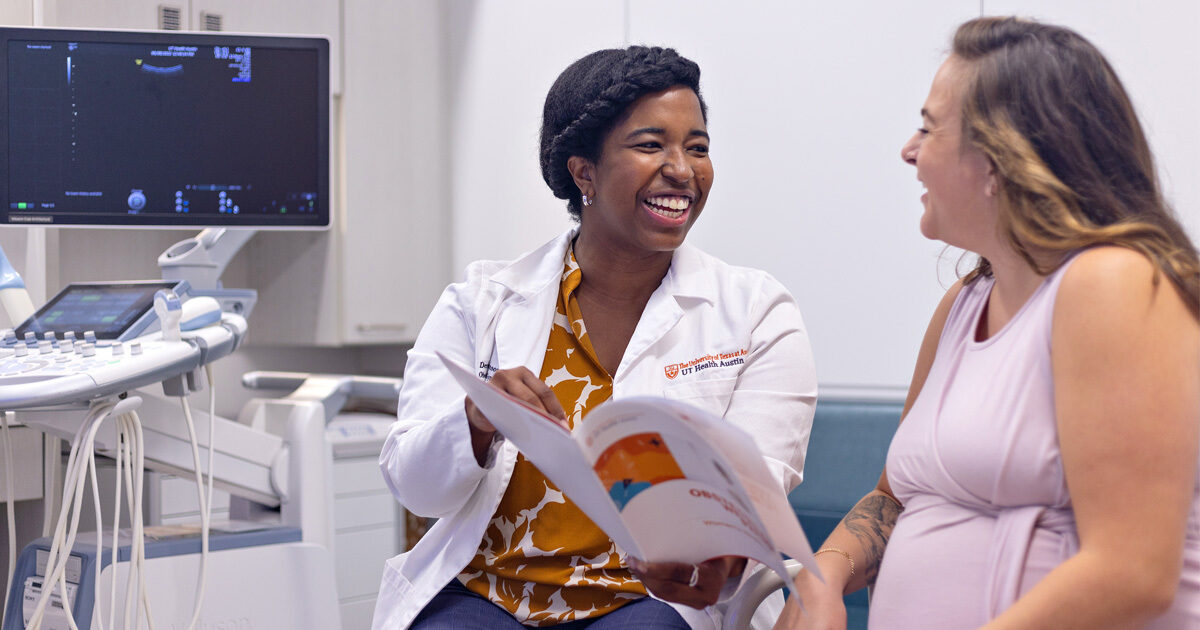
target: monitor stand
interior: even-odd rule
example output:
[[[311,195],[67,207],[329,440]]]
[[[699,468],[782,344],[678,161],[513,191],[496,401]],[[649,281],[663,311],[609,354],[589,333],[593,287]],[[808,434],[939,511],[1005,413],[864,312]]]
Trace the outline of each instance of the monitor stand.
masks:
[[[225,289],[219,279],[233,257],[257,231],[249,229],[206,228],[195,236],[175,243],[159,256],[158,263],[164,280],[187,280],[192,289],[192,295],[213,297],[220,303],[222,311],[233,313],[248,317],[257,299],[257,292],[250,289]]]

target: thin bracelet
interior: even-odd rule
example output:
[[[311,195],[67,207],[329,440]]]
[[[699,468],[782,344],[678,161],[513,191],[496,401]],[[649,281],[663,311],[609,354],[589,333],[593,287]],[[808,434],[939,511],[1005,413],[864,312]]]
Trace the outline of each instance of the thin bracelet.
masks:
[[[854,560],[848,552],[838,548],[822,548],[814,554],[814,558],[820,554],[830,552],[837,553],[843,556],[848,560],[850,567],[850,576],[852,577],[855,573],[855,564]]]

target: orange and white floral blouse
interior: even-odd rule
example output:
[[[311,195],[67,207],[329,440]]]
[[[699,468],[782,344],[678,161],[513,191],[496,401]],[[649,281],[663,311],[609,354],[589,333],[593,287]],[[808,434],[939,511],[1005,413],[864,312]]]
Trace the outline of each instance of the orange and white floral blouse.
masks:
[[[519,454],[509,485],[484,535],[479,551],[459,577],[466,587],[511,612],[523,625],[542,626],[599,616],[646,595],[646,590],[623,564],[623,552],[523,456]],[[589,410],[612,397],[612,378],[600,364],[588,337],[574,292],[583,276],[569,246],[566,256],[555,316],[540,377],[554,392],[574,428]]]

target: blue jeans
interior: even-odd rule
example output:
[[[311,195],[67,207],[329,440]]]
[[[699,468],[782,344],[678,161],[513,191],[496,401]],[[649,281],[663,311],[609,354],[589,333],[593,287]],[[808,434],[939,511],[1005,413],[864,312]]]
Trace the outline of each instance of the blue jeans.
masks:
[[[430,601],[410,626],[411,630],[522,630],[526,628],[505,610],[483,597],[465,588],[457,579],[453,579]],[[563,623],[553,626],[557,630],[611,630],[619,628],[633,628],[651,630],[688,630],[689,626],[671,606],[649,597],[645,597],[626,604],[614,611],[600,617]]]

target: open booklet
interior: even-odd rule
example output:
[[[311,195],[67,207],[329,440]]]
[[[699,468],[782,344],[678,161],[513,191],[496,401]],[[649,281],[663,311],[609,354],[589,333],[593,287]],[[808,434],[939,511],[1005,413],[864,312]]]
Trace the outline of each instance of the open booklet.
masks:
[[[625,552],[644,561],[698,563],[721,556],[743,556],[764,563],[789,583],[780,554],[786,554],[816,572],[811,548],[780,486],[771,475],[753,439],[739,428],[709,412],[666,398],[634,397],[605,402],[590,412],[586,420],[570,432],[545,413],[489,385],[472,372],[438,352],[447,369],[494,426]]]

